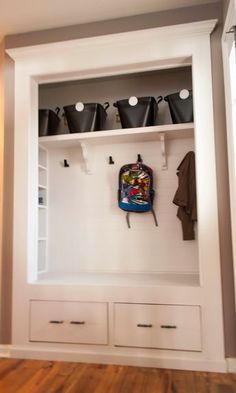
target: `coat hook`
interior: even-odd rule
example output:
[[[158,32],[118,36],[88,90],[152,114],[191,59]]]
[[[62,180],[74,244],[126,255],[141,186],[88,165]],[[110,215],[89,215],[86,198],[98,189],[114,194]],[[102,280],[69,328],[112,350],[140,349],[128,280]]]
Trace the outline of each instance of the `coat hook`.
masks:
[[[142,156],[141,158],[141,154],[138,154],[137,157],[137,163],[142,163],[143,161]]]
[[[65,160],[64,158],[64,167],[69,167],[69,165],[66,158]]]
[[[109,165],[115,164],[114,163],[114,161],[112,156],[109,156]]]

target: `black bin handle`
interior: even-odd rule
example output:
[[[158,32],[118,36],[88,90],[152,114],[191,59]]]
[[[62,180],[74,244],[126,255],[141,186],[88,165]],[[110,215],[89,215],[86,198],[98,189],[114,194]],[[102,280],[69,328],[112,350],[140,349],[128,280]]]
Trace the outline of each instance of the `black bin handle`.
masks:
[[[157,99],[157,104],[158,104],[163,100],[163,96],[158,96]]]
[[[55,110],[56,115],[58,115],[60,111],[60,108],[58,107],[56,107]]]
[[[106,111],[110,106],[109,102],[105,102],[103,105],[103,106],[105,110]]]

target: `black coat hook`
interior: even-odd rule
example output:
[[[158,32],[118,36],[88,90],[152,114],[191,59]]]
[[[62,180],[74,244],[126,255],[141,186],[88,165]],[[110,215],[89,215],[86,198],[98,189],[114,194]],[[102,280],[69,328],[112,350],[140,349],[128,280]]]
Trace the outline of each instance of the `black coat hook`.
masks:
[[[138,154],[137,157],[137,163],[142,163],[143,161],[142,156],[141,158],[141,154]]]
[[[69,165],[66,158],[65,160],[64,158],[64,167],[69,167]]]
[[[112,156],[109,156],[109,165],[115,164],[114,163],[114,161]]]

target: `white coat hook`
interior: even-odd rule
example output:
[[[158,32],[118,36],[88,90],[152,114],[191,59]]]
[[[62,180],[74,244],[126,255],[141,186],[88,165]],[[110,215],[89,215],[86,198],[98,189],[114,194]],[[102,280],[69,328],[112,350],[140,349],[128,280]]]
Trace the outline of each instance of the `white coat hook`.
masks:
[[[81,142],[82,155],[84,162],[85,169],[88,174],[91,174],[91,170],[89,166],[88,156],[88,152],[87,145],[85,143]]]
[[[166,170],[168,169],[167,166],[166,149],[165,142],[165,133],[161,133],[160,135],[161,147],[162,163],[162,170]]]

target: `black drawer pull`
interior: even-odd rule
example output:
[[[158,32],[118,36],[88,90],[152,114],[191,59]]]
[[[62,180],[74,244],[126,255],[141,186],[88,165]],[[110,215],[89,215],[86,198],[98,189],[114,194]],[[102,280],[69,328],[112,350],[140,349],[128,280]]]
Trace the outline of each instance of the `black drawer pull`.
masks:
[[[62,320],[50,320],[49,323],[54,324],[62,324],[65,322]]]
[[[137,327],[150,328],[154,327],[153,326],[152,324],[137,324]]]
[[[175,325],[161,325],[161,328],[166,329],[175,329],[178,327]]]
[[[84,325],[85,323],[85,321],[70,321],[70,324],[79,325]]]

